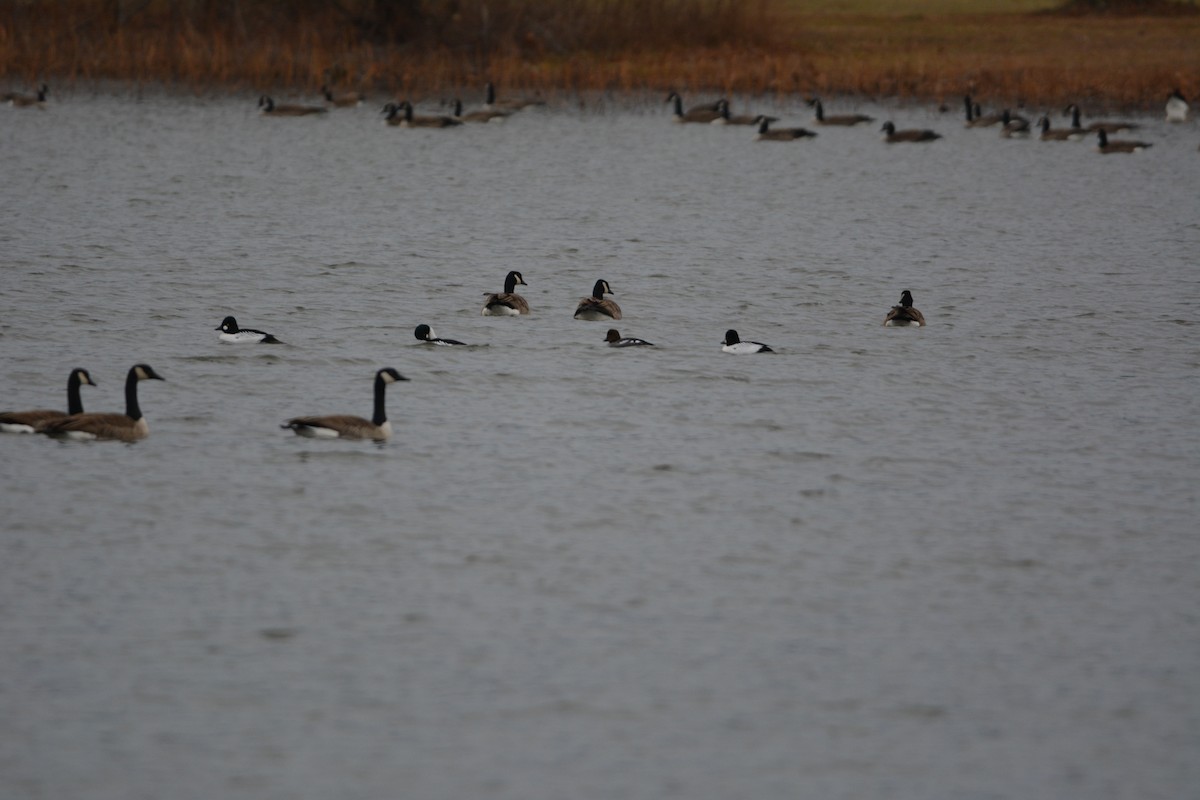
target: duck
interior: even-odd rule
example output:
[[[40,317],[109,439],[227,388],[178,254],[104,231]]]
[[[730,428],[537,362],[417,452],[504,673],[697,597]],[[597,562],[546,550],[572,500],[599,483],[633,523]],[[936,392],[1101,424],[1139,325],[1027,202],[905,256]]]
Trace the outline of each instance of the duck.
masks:
[[[508,316],[529,315],[530,311],[527,301],[520,295],[515,293],[515,285],[528,285],[523,279],[522,273],[515,271],[510,271],[506,277],[503,292],[499,293],[488,293],[481,311],[482,316]]]
[[[1030,126],[1029,121],[1021,117],[1016,117],[1010,114],[1009,110],[1005,109],[1002,113],[1002,125],[1001,136],[1004,138],[1028,138],[1030,135]]]
[[[617,329],[608,329],[605,340],[610,347],[652,346],[655,346],[650,342],[639,338],[627,337],[622,337]]]
[[[70,372],[67,385],[68,407],[67,413],[53,409],[39,409],[33,410],[0,412],[0,433],[35,433],[48,422],[83,413],[80,389],[82,385],[96,386],[87,370],[82,368],[75,368]]]
[[[357,440],[368,439],[381,442],[391,438],[392,428],[385,411],[385,389],[388,384],[408,380],[395,369],[389,367],[380,369],[375,373],[373,417],[369,420],[353,415],[338,415],[295,417],[280,426],[284,429],[291,429],[298,435],[310,438],[337,438]]]
[[[1187,120],[1190,110],[1190,106],[1178,88],[1175,88],[1168,97],[1166,102],[1165,113],[1166,121],[1171,122],[1182,122]]]
[[[124,413],[81,413],[45,423],[37,432],[62,440],[81,441],[108,440],[134,442],[145,438],[149,432],[147,422],[141,411],[138,399],[138,383],[143,380],[165,380],[147,364],[139,363],[131,367],[127,374],[125,385],[125,396],[126,408]]]
[[[47,85],[43,83],[33,95],[17,93],[9,93],[4,96],[4,100],[14,107],[19,108],[35,108],[44,109],[48,89]]]
[[[880,130],[885,133],[884,139],[885,143],[928,142],[942,138],[940,134],[928,129],[907,129],[897,130],[892,122],[888,120]]]
[[[818,134],[801,127],[769,129],[770,122],[768,118],[763,117],[759,125],[756,141],[791,141],[802,138],[812,138]]]
[[[485,123],[493,121],[502,121],[508,118],[513,112],[500,109],[479,109],[468,112],[464,115],[462,103],[460,99],[454,100],[454,118],[466,123]]]
[[[1152,144],[1147,142],[1131,140],[1110,140],[1105,129],[1097,129],[1096,133],[1098,137],[1097,151],[1103,154],[1140,152],[1152,146]]]
[[[745,126],[750,125],[760,125],[764,119],[770,122],[778,121],[778,118],[761,114],[753,115],[744,114],[740,115],[733,115],[730,113],[728,101],[724,99],[718,101],[718,110],[721,116],[719,120],[714,120],[714,124],[741,125]]]
[[[1135,123],[1116,121],[1097,121],[1089,123],[1085,129],[1080,123],[1081,111],[1077,104],[1071,103],[1064,110],[1064,115],[1070,115],[1072,119],[1072,127],[1092,132],[1103,131],[1109,134],[1131,131],[1139,126]]]
[[[822,103],[820,97],[815,97],[807,102],[814,109],[815,123],[819,125],[832,126],[852,126],[864,123],[874,122],[874,118],[863,114],[849,114],[829,116],[825,116]]]
[[[719,100],[711,104],[696,106],[684,112],[681,97],[677,92],[671,91],[667,97],[667,103],[673,103],[673,121],[679,123],[722,123],[721,105],[723,101]]]
[[[218,327],[214,329],[221,332],[218,338],[222,341],[232,343],[257,343],[278,344],[282,342],[273,335],[260,330],[244,328],[239,327],[234,316],[226,316]]]
[[[900,303],[892,307],[886,316],[883,325],[889,327],[902,327],[911,326],[922,327],[926,325],[925,317],[918,309],[914,308],[912,295],[909,290],[904,290],[901,296]]]
[[[272,116],[300,116],[326,114],[328,109],[324,107],[295,104],[285,104],[277,105],[269,95],[261,95],[258,104],[263,115]]]
[[[606,280],[597,280],[593,288],[592,296],[580,299],[574,314],[574,319],[592,321],[621,320],[622,314],[619,305],[613,300],[605,299],[604,295],[611,295],[612,291]]]
[[[414,331],[414,337],[420,341],[431,344],[445,346],[465,346],[464,342],[451,339],[446,339],[438,338],[432,328],[426,324],[421,324],[416,327]]]
[[[770,352],[774,352],[771,347],[760,342],[750,341],[743,341],[736,330],[731,329],[726,331],[725,337],[722,349],[723,352],[737,354],[746,354]]]
[[[462,120],[446,115],[414,115],[413,106],[407,99],[398,104],[391,103],[386,104],[382,110],[386,115],[386,121],[389,125],[410,128],[444,128],[458,126],[463,124]]]
[[[356,91],[347,92],[335,96],[327,85],[321,86],[321,92],[327,104],[337,107],[354,107],[361,106],[367,99],[364,93]]]
[[[1039,139],[1043,141],[1080,141],[1085,137],[1086,133],[1080,128],[1058,129],[1052,130],[1050,121],[1048,117],[1042,115],[1037,124],[1041,131]]]
[[[484,108],[490,110],[499,110],[511,112],[518,111],[533,106],[540,106],[545,105],[545,101],[539,98],[507,98],[503,100],[497,100],[495,86],[490,80],[485,86],[485,103]]]

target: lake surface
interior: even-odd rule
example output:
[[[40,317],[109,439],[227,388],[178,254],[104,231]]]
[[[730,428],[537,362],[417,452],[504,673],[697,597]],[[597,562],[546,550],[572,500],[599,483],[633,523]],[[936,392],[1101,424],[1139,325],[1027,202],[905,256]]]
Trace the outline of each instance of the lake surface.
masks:
[[[146,361],[166,378],[140,386],[151,436],[137,445],[56,443],[39,436],[0,436],[0,794],[7,798],[161,799],[638,798],[1171,799],[1193,795],[1200,782],[1200,592],[1197,488],[1200,484],[1200,130],[1142,118],[1150,151],[1102,157],[1088,144],[1009,141],[931,109],[826,98],[826,113],[871,112],[875,124],[792,143],[755,143],[752,128],[673,125],[660,98],[587,98],[523,112],[502,124],[430,131],[387,128],[372,106],[316,118],[260,118],[253,97],[203,98],[162,93],[56,93],[45,112],[1,108],[0,408],[63,407],[67,373],[83,365],[100,385],[82,389],[86,410],[120,411],[127,368]],[[411,380],[389,387],[390,444],[304,440],[278,426],[291,415],[370,412],[372,374],[389,365]],[[604,277],[624,311],[620,333],[655,341],[657,348],[608,349],[605,324],[572,320],[574,305]],[[524,272],[530,317],[482,318],[479,305],[512,268]],[[279,346],[221,344],[213,330],[228,313],[285,341]],[[931,146],[883,145],[877,129],[885,118],[945,135]],[[769,110],[788,125],[812,123],[803,103],[737,99],[733,112]],[[930,322],[923,330],[879,325],[905,288]],[[774,347],[772,355],[730,356],[719,349],[726,328]],[[420,322],[473,347],[436,349],[412,338]]]

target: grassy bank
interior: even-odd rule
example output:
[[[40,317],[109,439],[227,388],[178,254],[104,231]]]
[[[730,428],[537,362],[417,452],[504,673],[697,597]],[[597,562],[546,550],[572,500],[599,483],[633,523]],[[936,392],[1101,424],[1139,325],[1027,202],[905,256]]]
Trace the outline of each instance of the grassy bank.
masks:
[[[967,89],[995,101],[1057,104],[1067,98],[1109,109],[1158,109],[1170,88],[1178,86],[1188,96],[1200,94],[1200,15],[1129,16],[1045,14],[1041,0],[939,0],[935,3],[852,0],[847,4],[775,0],[494,0],[456,4],[410,0],[297,0],[288,4],[278,0],[58,0],[54,2],[0,1],[0,78],[7,87],[116,81],[177,84],[199,90],[246,90],[313,94],[323,84],[417,97],[469,90],[487,80],[548,95],[581,90],[646,91],[676,87],[686,91],[758,94],[820,93],[954,101]]]

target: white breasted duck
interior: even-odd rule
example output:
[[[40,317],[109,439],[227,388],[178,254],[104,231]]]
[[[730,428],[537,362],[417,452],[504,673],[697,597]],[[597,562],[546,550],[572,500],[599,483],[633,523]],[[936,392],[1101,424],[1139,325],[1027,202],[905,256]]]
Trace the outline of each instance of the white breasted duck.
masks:
[[[615,301],[607,299],[603,296],[613,294],[606,280],[597,280],[594,286],[592,296],[580,299],[574,314],[574,320],[601,321],[620,320],[622,316],[621,309]]]
[[[414,331],[414,337],[418,340],[429,344],[445,346],[465,346],[464,342],[451,339],[446,339],[438,338],[432,328],[426,324],[421,324],[416,327]]]
[[[741,340],[737,331],[731,329],[726,332],[722,350],[723,352],[736,354],[750,354],[757,353],[774,352],[771,347],[760,342]]]
[[[96,385],[86,369],[76,368],[71,371],[67,386],[68,408],[66,412],[54,409],[42,409],[0,412],[0,433],[34,433],[50,422],[83,413],[83,409],[80,392],[81,385]]]
[[[627,337],[622,337],[617,329],[609,329],[606,336],[605,340],[610,347],[655,346],[650,342],[639,338]]]
[[[921,311],[913,307],[913,299],[910,290],[903,290],[899,305],[893,306],[887,314],[882,324],[889,327],[905,327],[909,326],[922,327],[927,324]]]
[[[515,293],[515,286],[520,285],[527,285],[519,271],[510,271],[506,277],[504,291],[499,293],[488,293],[481,311],[482,316],[514,316],[530,314],[529,304],[521,295]]]
[[[295,417],[280,426],[285,429],[291,429],[298,435],[310,438],[338,438],[360,440],[386,441],[392,436],[392,428],[385,411],[385,388],[390,383],[409,380],[390,367],[377,370],[374,382],[374,405],[372,418],[368,420],[355,415],[339,415]]]
[[[239,327],[234,316],[226,316],[222,322],[215,330],[220,331],[219,339],[224,342],[235,343],[257,343],[278,344],[282,342],[273,335],[260,330],[244,328]]]
[[[1187,120],[1190,110],[1190,106],[1177,87],[1168,97],[1165,108],[1166,121],[1170,122],[1182,122]]]
[[[142,380],[164,380],[148,364],[135,364],[128,372],[125,387],[126,413],[80,413],[49,422],[39,428],[38,432],[59,439],[77,441],[110,440],[135,442],[148,436],[149,429],[138,402],[138,383]]]

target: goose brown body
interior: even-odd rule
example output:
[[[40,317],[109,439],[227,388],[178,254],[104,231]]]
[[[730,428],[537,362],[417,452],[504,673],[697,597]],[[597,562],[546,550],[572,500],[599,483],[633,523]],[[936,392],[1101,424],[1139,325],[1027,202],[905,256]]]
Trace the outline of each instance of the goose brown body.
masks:
[[[136,364],[128,371],[125,386],[126,413],[83,413],[52,421],[42,426],[38,431],[51,437],[69,440],[112,440],[130,442],[137,441],[148,436],[149,428],[138,403],[138,383],[143,380],[165,380],[146,364]]]
[[[373,415],[370,420],[354,415],[333,415],[296,417],[288,420],[280,427],[292,430],[298,435],[310,438],[339,438],[343,439],[385,441],[392,436],[392,427],[386,416],[385,403],[385,390],[389,383],[409,380],[390,367],[377,370],[374,383],[374,402]]]
[[[606,280],[598,280],[594,286],[592,296],[583,298],[579,301],[574,315],[574,319],[592,321],[620,320],[622,316],[621,309],[615,301],[605,298],[606,294],[613,294]]]
[[[295,104],[276,104],[270,96],[262,95],[259,100],[258,105],[263,115],[270,116],[301,116],[327,114],[326,107]]]
[[[76,368],[71,371],[67,384],[68,408],[66,412],[54,409],[36,409],[32,410],[0,412],[0,433],[32,433],[39,432],[41,428],[53,421],[62,419],[68,416],[84,413],[80,392],[81,385],[95,385],[86,369]]]
[[[481,310],[481,315],[488,316],[514,316],[530,314],[529,304],[521,295],[515,293],[515,286],[520,285],[527,285],[519,271],[510,271],[505,280],[504,292],[487,294],[484,305]]]
[[[911,326],[922,327],[926,325],[925,317],[918,309],[914,308],[912,296],[910,290],[904,290],[899,304],[892,307],[886,316],[883,325],[890,327],[902,327]]]

